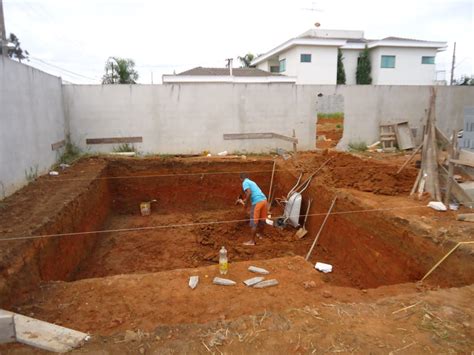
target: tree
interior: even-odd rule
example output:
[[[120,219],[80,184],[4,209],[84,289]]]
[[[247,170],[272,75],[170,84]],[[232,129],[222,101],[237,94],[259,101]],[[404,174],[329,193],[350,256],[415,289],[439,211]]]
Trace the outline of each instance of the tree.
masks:
[[[18,38],[14,33],[10,33],[8,40],[9,43],[13,44],[13,47],[8,47],[8,56],[13,59],[17,59],[21,63],[22,60],[28,60],[29,53],[27,50],[23,50],[20,45],[20,42]],[[0,45],[0,54],[2,53],[2,49]]]
[[[358,58],[358,60],[356,72],[356,83],[359,84],[363,84],[367,85],[372,83],[371,72],[371,65],[369,57],[369,51],[367,45],[366,45],[364,49],[360,54]]]
[[[239,55],[238,59],[241,61],[241,66],[242,68],[246,68],[253,67],[250,65],[253,60],[255,57],[255,55],[251,53],[247,53],[245,56],[241,57]]]
[[[338,49],[337,68],[337,84],[344,85],[346,84],[346,78],[343,61],[344,57],[343,57],[341,49]]]
[[[459,79],[454,81],[454,85],[463,86],[474,86],[474,76],[468,77],[470,76],[464,75]]]
[[[106,72],[102,79],[102,84],[136,84],[136,81],[139,77],[138,73],[135,69],[135,63],[132,59],[115,57],[110,57],[107,61],[105,67]]]

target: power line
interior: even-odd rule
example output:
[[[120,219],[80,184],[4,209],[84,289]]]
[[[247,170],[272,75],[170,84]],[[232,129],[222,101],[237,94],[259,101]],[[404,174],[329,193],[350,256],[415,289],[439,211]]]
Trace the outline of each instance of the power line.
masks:
[[[76,73],[67,69],[65,69],[54,64],[49,63],[41,59],[34,57],[30,56],[29,58],[40,62],[44,64],[65,72],[69,73],[73,75],[87,79],[96,81],[101,79],[89,77],[78,73]]]

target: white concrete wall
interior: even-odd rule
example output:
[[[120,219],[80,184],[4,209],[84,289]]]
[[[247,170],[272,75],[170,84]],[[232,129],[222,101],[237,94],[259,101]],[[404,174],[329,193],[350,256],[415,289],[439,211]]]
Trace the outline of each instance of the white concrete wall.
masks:
[[[344,130],[343,137],[338,146],[341,149],[345,149],[352,142],[364,142],[370,145],[379,139],[379,124],[385,124],[408,121],[411,128],[415,128],[417,132],[416,138],[417,144],[421,142],[423,126],[426,121],[426,113],[429,105],[430,93],[430,86],[385,86],[360,85],[356,86],[338,86],[335,91],[330,90],[328,94],[344,96]],[[461,129],[463,125],[463,108],[474,103],[474,87],[458,87],[443,86],[437,87],[436,114],[437,126],[449,136],[453,129]]]
[[[342,52],[343,56],[343,60],[346,78],[346,85],[355,85],[356,83],[356,78],[357,62],[359,54],[362,50],[354,49],[343,49]]]
[[[309,97],[307,88],[289,84],[220,84],[117,85],[102,86],[98,85],[64,85],[66,111],[70,126],[72,142],[86,150],[101,151],[112,151],[113,145],[85,145],[86,138],[120,137],[127,136],[143,136],[143,143],[134,145],[142,152],[171,153],[198,153],[206,150],[216,153],[226,150],[230,152],[241,151],[262,152],[277,148],[292,149],[292,143],[279,140],[223,140],[223,134],[273,132],[290,136],[294,127],[299,141],[299,149],[312,149],[315,145],[315,123],[316,103]]]
[[[297,78],[297,84],[302,85],[312,85],[316,84],[321,85],[335,85],[337,81],[337,47],[311,46],[296,46],[280,54],[279,59],[286,58],[286,70],[283,74]],[[300,58],[301,54],[311,54],[311,63],[301,63]]]
[[[51,144],[65,139],[65,122],[63,106],[61,80],[55,77],[23,64],[0,57],[0,199],[12,193],[27,182],[25,173],[32,171],[41,174],[48,171],[49,167],[55,163],[58,153],[52,151]]]
[[[370,57],[372,68],[372,73],[373,85],[433,85],[436,80],[436,64],[421,64],[422,56],[436,56],[436,50],[428,48],[410,48],[388,47],[378,47],[370,50]],[[395,62],[395,68],[381,68],[381,55],[393,55],[396,57]]]

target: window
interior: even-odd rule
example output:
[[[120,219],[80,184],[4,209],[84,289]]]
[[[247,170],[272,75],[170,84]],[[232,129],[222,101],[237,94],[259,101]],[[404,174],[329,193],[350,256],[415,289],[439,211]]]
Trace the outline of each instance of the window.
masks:
[[[435,57],[433,56],[422,56],[422,58],[421,63],[424,64],[435,64]]]
[[[300,57],[300,62],[303,63],[310,63],[311,61],[311,54],[301,54]]]
[[[383,55],[381,57],[381,68],[395,68],[395,56]]]
[[[279,61],[279,72],[283,72],[286,71],[286,59],[283,59]]]
[[[279,66],[270,66],[270,72],[274,73],[278,73],[280,70]]]

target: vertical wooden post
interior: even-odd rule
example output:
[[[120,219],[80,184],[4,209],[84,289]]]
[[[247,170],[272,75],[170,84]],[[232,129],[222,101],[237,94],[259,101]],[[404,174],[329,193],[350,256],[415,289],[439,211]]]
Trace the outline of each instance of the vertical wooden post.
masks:
[[[454,158],[456,148],[457,136],[457,131],[453,130],[452,136],[452,140],[449,151],[448,160],[449,164],[447,182],[446,192],[444,202],[445,205],[448,206],[450,201],[452,186],[453,181],[454,165],[452,161]]]

